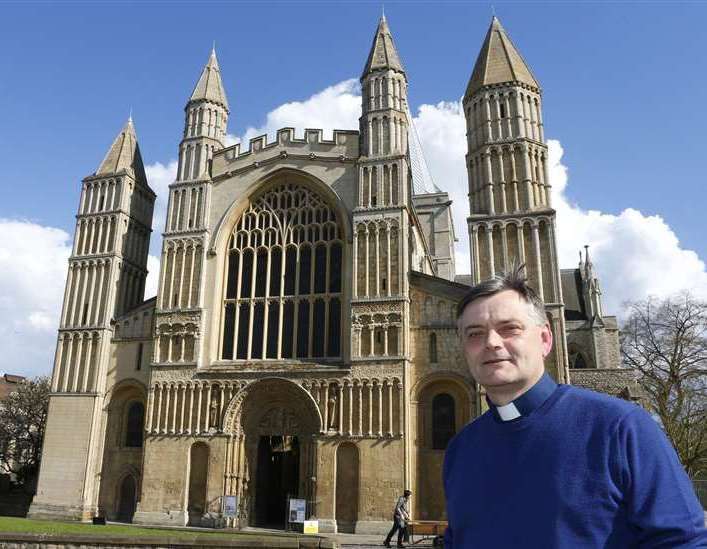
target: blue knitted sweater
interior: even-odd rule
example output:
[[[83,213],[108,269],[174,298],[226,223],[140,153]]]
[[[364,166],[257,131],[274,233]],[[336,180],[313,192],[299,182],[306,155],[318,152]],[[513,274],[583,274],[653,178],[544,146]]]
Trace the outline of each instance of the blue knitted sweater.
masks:
[[[673,448],[656,422],[638,405],[572,386],[559,385],[537,409],[513,421],[504,422],[490,410],[468,425],[451,442],[445,455],[444,478],[449,524],[444,547],[453,549],[506,548],[648,548],[707,547],[703,510]]]

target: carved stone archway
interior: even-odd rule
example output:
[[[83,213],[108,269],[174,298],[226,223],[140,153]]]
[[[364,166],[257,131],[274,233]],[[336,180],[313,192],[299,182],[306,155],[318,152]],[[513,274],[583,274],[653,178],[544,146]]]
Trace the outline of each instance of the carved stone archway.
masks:
[[[296,437],[299,451],[299,468],[297,496],[310,502],[316,501],[316,445],[313,438],[322,430],[322,419],[318,408],[311,395],[300,386],[290,380],[275,377],[258,380],[248,384],[231,399],[224,413],[223,422],[224,432],[228,437],[226,455],[225,476],[227,493],[238,496],[238,524],[243,526],[253,524],[255,510],[258,455],[258,444],[261,437]],[[310,513],[315,513],[316,509],[310,508]]]

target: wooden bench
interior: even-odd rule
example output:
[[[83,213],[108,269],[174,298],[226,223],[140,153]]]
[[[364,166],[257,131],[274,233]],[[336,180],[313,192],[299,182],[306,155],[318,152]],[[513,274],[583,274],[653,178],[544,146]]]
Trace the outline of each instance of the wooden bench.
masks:
[[[441,542],[448,524],[449,523],[446,521],[416,520],[412,520],[407,523],[412,544],[418,543],[426,539],[433,538],[433,545],[441,547]],[[415,537],[420,537],[416,541]]]

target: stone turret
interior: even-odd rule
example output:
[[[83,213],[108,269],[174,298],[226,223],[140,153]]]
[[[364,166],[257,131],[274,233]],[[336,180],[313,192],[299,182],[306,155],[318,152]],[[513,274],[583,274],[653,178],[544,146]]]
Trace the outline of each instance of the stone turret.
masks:
[[[362,115],[360,119],[361,148],[358,164],[359,174],[357,199],[353,214],[354,231],[353,254],[353,313],[352,356],[354,360],[377,356],[399,356],[407,354],[407,343],[402,337],[407,316],[404,300],[408,293],[408,241],[411,229],[410,165],[408,151],[407,78],[384,15],[379,21],[361,78],[362,92]],[[369,302],[379,300],[388,313],[378,316],[383,322],[374,321],[367,312],[370,308]]]
[[[193,180],[205,177],[210,168],[210,163],[214,151],[223,148],[226,134],[229,108],[221,78],[220,70],[215,50],[212,49],[208,62],[204,68],[185,109],[186,116],[183,137],[179,152],[178,181]]]
[[[148,185],[132,119],[129,119],[115,139],[96,172],[83,180],[73,249],[70,259],[51,384],[50,411],[45,438],[42,466],[36,495],[30,510],[30,516],[87,519],[96,514],[100,480],[100,454],[105,425],[101,420],[111,356],[112,323],[115,317],[143,303],[153,208],[156,196]]]
[[[471,75],[463,100],[466,122],[468,151],[466,157],[469,185],[470,215],[468,222],[470,241],[472,282],[476,283],[508,269],[517,261],[525,263],[529,280],[546,304],[555,336],[556,344],[554,353],[547,360],[548,368],[559,381],[566,381],[565,334],[562,297],[555,234],[555,212],[551,207],[551,195],[548,177],[547,151],[542,123],[540,86],[498,19],[494,16]]]
[[[229,108],[222,82],[216,52],[212,49],[209,59],[185,107],[186,116],[183,138],[179,146],[179,163],[176,181],[170,185],[170,195],[164,234],[160,278],[156,308],[155,337],[153,364],[180,362],[187,364],[197,363],[200,356],[199,335],[201,331],[203,297],[201,293],[201,280],[204,270],[204,252],[207,233],[209,198],[212,187],[212,161],[214,152],[224,148]],[[174,321],[174,314],[190,315],[192,322],[186,325]]]
[[[582,293],[587,310],[587,315],[592,323],[602,323],[603,311],[601,296],[601,291],[598,277],[595,276],[594,267],[589,255],[589,246],[585,244],[585,255],[583,259],[580,251],[579,273],[582,286]]]

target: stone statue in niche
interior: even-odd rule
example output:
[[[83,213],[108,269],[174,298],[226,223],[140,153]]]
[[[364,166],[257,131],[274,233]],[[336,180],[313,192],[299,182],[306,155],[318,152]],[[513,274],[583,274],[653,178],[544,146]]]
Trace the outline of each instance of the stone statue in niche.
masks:
[[[212,429],[218,429],[218,404],[217,399],[218,398],[214,397],[211,402],[210,406],[209,419],[209,427]]]
[[[335,386],[331,388],[331,395],[328,400],[328,418],[329,422],[328,429],[335,429],[336,422],[337,400],[335,392],[336,388]]]

